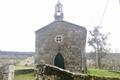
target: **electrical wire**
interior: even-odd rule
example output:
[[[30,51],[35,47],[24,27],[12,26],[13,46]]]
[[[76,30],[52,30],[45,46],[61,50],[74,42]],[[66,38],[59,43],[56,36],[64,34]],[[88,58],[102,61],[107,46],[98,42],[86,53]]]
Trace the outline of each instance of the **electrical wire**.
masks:
[[[100,25],[101,26],[106,12],[107,10],[108,4],[110,0],[107,0],[105,6],[103,13],[101,18],[99,26]]]

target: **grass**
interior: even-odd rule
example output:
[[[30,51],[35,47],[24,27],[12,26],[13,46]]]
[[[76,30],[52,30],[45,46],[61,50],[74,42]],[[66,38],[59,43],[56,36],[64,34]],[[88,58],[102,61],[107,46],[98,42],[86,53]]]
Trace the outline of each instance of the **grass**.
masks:
[[[28,73],[30,74],[21,74],[15,75],[15,79],[13,80],[35,80],[34,75],[33,77],[33,73]]]
[[[33,69],[33,67],[27,66],[16,66],[15,68],[16,70],[27,69]]]
[[[120,72],[111,71],[107,70],[97,69],[88,69],[88,74],[96,76],[105,77],[119,77],[120,79]]]
[[[28,73],[24,74],[15,74],[15,79],[13,80],[35,80],[34,73]],[[17,70],[21,70],[26,69],[24,70],[29,69],[33,69],[33,67],[30,67],[26,66],[28,67],[24,66],[16,66],[15,69]]]

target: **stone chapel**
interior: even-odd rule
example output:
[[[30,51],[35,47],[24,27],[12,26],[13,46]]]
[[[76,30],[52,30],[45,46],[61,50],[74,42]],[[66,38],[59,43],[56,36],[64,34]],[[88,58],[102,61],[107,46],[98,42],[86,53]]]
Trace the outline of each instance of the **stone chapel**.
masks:
[[[81,72],[85,70],[86,66],[85,50],[86,40],[87,31],[85,27],[80,26],[63,20],[64,16],[63,11],[63,7],[59,0],[58,1],[55,7],[55,13],[54,15],[55,21],[54,21],[51,23],[40,29],[35,32],[36,37],[35,48],[35,63],[36,67],[38,65],[48,64],[56,66],[60,68],[68,70],[74,72]]]

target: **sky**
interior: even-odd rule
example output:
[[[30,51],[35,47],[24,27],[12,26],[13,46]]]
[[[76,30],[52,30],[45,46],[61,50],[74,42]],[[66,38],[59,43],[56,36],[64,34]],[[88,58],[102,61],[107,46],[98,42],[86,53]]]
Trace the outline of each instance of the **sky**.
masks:
[[[54,21],[54,17],[53,17],[55,10],[54,8],[56,3],[57,3],[57,0],[0,0],[0,50],[5,51],[35,51],[35,31]],[[120,42],[120,36],[119,38],[120,30],[119,31],[120,23],[120,4],[119,0],[61,0],[60,2],[63,4],[64,20],[81,26],[84,26],[88,31],[92,29],[93,27],[98,26],[102,26],[104,32],[110,32],[109,41],[111,44],[112,52],[120,52],[120,46],[119,48]],[[107,1],[107,5],[106,10],[104,16],[103,15],[105,7],[106,5],[106,3]],[[103,16],[103,19],[101,25],[100,23],[102,16]],[[89,48],[86,49],[89,50]]]

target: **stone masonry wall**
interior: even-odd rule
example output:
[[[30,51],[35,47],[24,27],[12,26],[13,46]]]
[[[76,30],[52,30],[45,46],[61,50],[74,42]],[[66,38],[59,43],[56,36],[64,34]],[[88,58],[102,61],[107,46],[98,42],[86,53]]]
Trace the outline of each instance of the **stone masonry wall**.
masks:
[[[61,69],[57,67],[51,65],[45,64],[47,65],[38,65],[35,71],[36,71],[36,77],[37,75],[36,80],[120,80],[120,78],[105,77],[101,77],[95,76],[84,74],[78,73],[74,73],[67,70]]]
[[[55,57],[56,56],[58,52],[60,52],[64,58],[65,65],[65,69],[76,72],[81,72],[84,65],[85,68],[85,62],[86,64],[84,57],[84,53],[86,41],[86,29],[83,27],[66,22],[62,21],[57,21],[55,22],[54,22],[37,31],[36,32],[36,46],[35,59],[35,63],[36,65],[45,64],[49,64],[54,65],[54,61]],[[58,44],[55,40],[58,35],[62,36],[62,41],[59,43]]]

